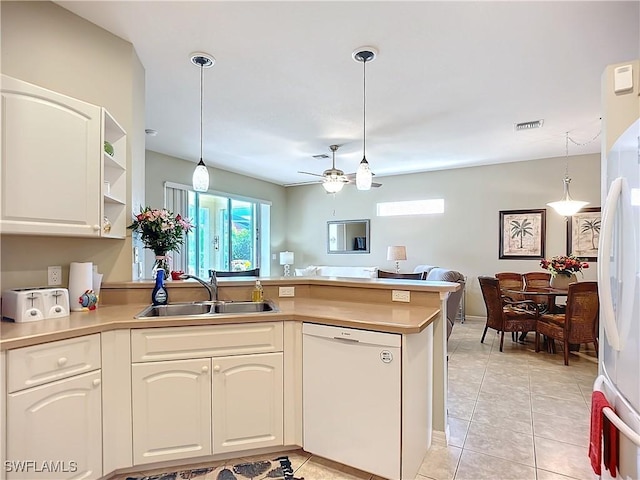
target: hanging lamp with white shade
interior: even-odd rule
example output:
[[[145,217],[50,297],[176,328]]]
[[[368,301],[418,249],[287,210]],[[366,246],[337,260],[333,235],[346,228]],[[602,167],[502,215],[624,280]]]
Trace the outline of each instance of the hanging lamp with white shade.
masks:
[[[372,183],[372,173],[368,162],[366,158],[366,63],[374,60],[377,55],[377,50],[372,47],[360,47],[353,52],[352,56],[354,60],[363,64],[363,157],[356,171],[356,186],[358,190],[370,190]]]
[[[569,192],[569,185],[571,181],[568,172],[568,154],[569,132],[566,132],[565,143],[565,156],[566,160],[565,171],[565,175],[563,179],[563,198],[559,201],[547,203],[547,205],[554,209],[559,214],[566,217],[574,215],[581,209],[589,203],[584,201],[573,200]]]
[[[213,66],[215,62],[214,57],[208,54],[200,52],[190,54],[190,59],[192,63],[200,68],[200,158],[192,177],[192,184],[194,191],[205,192],[208,190],[210,181],[208,170],[203,160],[203,76],[204,68],[209,68]]]

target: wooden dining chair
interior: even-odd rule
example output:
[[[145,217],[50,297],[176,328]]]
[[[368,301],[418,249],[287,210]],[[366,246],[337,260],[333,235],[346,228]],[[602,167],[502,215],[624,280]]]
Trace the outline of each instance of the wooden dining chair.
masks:
[[[598,334],[599,302],[597,282],[577,282],[569,285],[566,310],[563,314],[544,314],[539,317],[536,328],[535,351],[540,352],[540,335],[545,335],[549,341],[559,340],[563,342],[564,354],[564,364],[569,366],[569,344],[594,343],[597,356],[598,349]]]
[[[217,277],[259,277],[260,269],[255,267],[255,269],[242,271],[221,271],[210,269],[209,272],[209,276],[213,277],[215,273],[216,278]]]
[[[422,272],[412,273],[398,273],[379,270],[378,269],[377,274],[378,278],[387,278],[406,279],[421,280],[423,276]]]
[[[495,276],[499,281],[500,288],[502,292],[503,296],[505,296],[507,300],[516,301],[525,300],[524,296],[508,292],[507,294],[506,290],[524,290],[524,279],[521,273],[513,272],[500,272],[495,274]]]
[[[535,331],[537,319],[539,314],[537,304],[531,300],[515,301],[505,300],[501,293],[499,280],[495,277],[483,276],[478,277],[487,312],[487,320],[481,340],[483,344],[488,328],[494,329],[501,333],[500,346],[500,352],[503,352],[504,332],[522,332]]]
[[[546,272],[530,272],[523,274],[525,289],[532,290],[539,288],[550,288],[551,273]],[[548,312],[550,308],[550,301],[548,296],[530,296],[528,298],[538,304],[542,313]]]

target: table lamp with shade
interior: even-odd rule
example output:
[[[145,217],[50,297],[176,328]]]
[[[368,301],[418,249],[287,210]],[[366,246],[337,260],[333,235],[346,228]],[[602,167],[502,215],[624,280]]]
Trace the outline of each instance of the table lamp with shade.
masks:
[[[387,260],[395,261],[396,265],[396,273],[399,273],[399,260],[407,260],[406,253],[406,246],[388,246],[387,253]]]
[[[284,276],[286,277],[290,276],[290,267],[294,262],[294,253],[289,251],[283,251],[285,252],[280,252],[280,265],[284,265]]]

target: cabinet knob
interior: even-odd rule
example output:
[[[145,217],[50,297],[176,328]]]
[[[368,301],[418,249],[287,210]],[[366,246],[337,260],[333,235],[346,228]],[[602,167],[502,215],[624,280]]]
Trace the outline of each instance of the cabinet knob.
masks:
[[[93,385],[97,387],[98,386],[101,384],[101,379],[94,379],[92,383],[93,383]]]
[[[60,357],[57,362],[59,366],[63,366],[67,363],[68,359],[65,357]]]
[[[213,368],[213,369],[215,372],[219,372],[221,369],[222,368],[218,365],[215,365]]]
[[[209,371],[209,367],[207,366],[203,366],[201,370],[204,374],[205,373]]]
[[[93,230],[96,231],[100,231],[101,229],[102,228],[98,225],[97,224],[93,225]]]

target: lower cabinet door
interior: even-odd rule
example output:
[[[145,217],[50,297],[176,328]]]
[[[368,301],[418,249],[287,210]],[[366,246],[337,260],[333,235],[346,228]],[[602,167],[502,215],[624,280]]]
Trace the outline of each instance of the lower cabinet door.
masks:
[[[9,394],[7,404],[7,456],[3,468],[8,479],[52,480],[57,479],[96,479],[102,477],[102,427],[101,404],[101,372],[97,370],[88,373]]]
[[[132,364],[133,460],[136,465],[168,460],[176,460],[211,454],[211,358],[199,359],[181,360]]]
[[[278,446],[283,444],[283,353],[278,353],[243,355],[213,358],[213,453],[217,454],[270,446]]]

